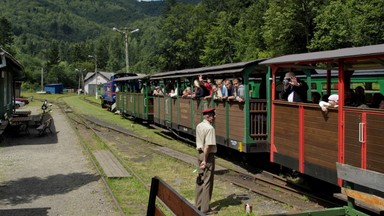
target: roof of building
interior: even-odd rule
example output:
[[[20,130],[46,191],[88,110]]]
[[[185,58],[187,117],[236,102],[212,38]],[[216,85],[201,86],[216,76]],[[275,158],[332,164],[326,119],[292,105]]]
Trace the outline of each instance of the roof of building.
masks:
[[[111,77],[116,73],[112,72],[108,72],[98,71],[98,74],[104,77],[105,79],[110,80],[111,80]],[[93,77],[94,77],[95,73],[96,72],[88,72],[85,77],[84,79],[85,81]]]
[[[18,61],[10,54],[6,51],[4,49],[0,48],[0,68],[10,68],[10,71],[14,72],[14,77],[15,81],[19,81],[24,79],[25,77],[24,68],[22,64]]]

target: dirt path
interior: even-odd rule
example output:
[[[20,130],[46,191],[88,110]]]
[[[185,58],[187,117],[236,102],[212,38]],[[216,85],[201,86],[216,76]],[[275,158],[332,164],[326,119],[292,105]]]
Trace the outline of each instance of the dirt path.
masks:
[[[9,215],[104,215],[119,215],[114,205],[112,200],[88,158],[85,154],[77,138],[75,131],[71,128],[67,119],[63,113],[55,106],[51,114],[54,120],[52,128],[54,133],[52,134],[48,131],[47,135],[38,138],[36,129],[30,128],[30,135],[26,135],[7,138],[4,144],[0,148],[0,215],[4,216]],[[32,112],[37,114],[37,110]]]

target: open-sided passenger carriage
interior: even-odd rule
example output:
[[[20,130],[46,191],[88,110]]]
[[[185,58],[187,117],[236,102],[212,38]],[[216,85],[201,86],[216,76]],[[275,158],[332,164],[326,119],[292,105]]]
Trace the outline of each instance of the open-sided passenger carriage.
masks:
[[[342,186],[342,179],[338,178],[336,163],[347,164],[360,169],[384,174],[384,153],[382,149],[384,129],[384,110],[365,108],[366,109],[344,106],[344,90],[350,87],[350,81],[355,70],[384,69],[384,44],[371,46],[342,49],[336,50],[283,56],[264,61],[260,64],[270,66],[272,70],[271,144],[271,161],[320,179]],[[330,109],[328,113],[321,112],[320,107],[312,104],[288,102],[276,99],[275,86],[277,71],[281,68],[286,68],[298,70],[315,69],[319,68],[329,70],[338,70],[338,86],[339,104],[338,108]],[[376,191],[364,183],[355,182],[358,186],[371,194],[376,194],[383,198],[383,192]],[[311,82],[309,76],[307,82]]]
[[[196,125],[203,120],[201,112],[207,108],[216,108],[216,119],[215,123],[216,137],[218,144],[234,149],[240,152],[268,152],[269,148],[268,141],[268,126],[267,101],[265,95],[261,95],[258,88],[261,82],[266,79],[266,67],[258,64],[262,60],[244,62],[207,67],[160,73],[151,76],[151,80],[162,84],[165,89],[165,83],[174,82],[175,87],[179,92],[179,97],[171,97],[166,94],[154,97],[154,120],[155,122],[179,133],[186,133],[194,136]],[[189,86],[193,88],[192,83],[199,75],[208,76],[211,80],[222,79],[229,79],[240,78],[245,90],[245,102],[213,100],[214,99],[198,99],[184,98],[180,97],[182,88]],[[258,85],[253,85],[255,82],[255,77]]]
[[[140,74],[136,76],[118,78],[115,81],[119,88],[119,92],[116,92],[116,108],[120,113],[120,114],[129,116],[150,122],[153,121],[153,98],[149,84],[148,76]]]

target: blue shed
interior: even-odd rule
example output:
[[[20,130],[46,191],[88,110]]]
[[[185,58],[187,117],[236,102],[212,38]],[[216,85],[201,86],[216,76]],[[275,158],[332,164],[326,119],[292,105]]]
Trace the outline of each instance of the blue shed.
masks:
[[[45,92],[53,94],[62,94],[63,92],[63,84],[59,83],[55,83],[57,84],[46,84],[44,89],[45,91]]]

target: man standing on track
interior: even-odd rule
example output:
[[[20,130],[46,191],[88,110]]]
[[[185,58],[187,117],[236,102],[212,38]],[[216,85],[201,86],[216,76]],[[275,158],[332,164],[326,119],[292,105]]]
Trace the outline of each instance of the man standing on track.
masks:
[[[215,129],[212,125],[215,120],[215,109],[207,109],[203,111],[204,120],[196,126],[196,148],[198,151],[198,156],[199,174],[196,180],[195,201],[195,205],[199,210],[207,215],[216,214],[217,211],[210,209],[210,202],[212,195],[214,181],[215,159],[215,154],[217,151]]]

